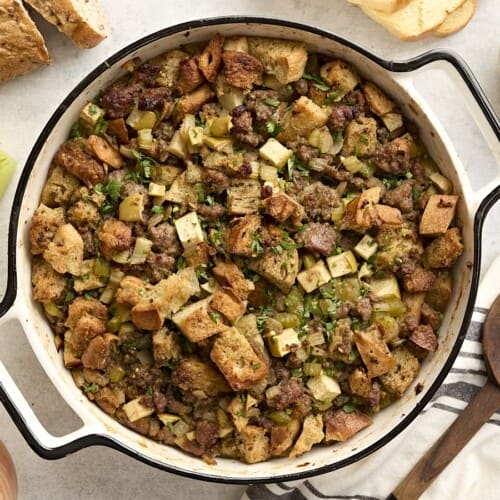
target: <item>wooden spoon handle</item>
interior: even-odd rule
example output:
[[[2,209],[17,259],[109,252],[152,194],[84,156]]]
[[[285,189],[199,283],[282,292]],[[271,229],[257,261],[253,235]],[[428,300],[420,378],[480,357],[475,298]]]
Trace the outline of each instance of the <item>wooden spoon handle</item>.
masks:
[[[389,498],[395,498],[399,500],[417,500],[420,496],[440,473],[452,460],[491,416],[500,406],[500,388],[488,380],[486,384],[477,394],[446,432],[427,452],[400,483]]]

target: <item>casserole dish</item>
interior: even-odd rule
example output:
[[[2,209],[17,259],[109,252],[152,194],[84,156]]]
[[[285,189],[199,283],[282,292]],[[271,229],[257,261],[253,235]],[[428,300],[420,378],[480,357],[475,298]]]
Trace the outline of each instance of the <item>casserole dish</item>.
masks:
[[[294,480],[340,468],[368,455],[389,441],[406,427],[418,415],[444,378],[460,348],[473,308],[479,273],[481,227],[486,213],[500,195],[499,175],[478,192],[473,192],[464,169],[441,125],[413,85],[415,71],[431,62],[451,63],[463,78],[470,90],[468,98],[476,107],[476,115],[496,158],[499,154],[498,143],[500,128],[496,117],[467,67],[456,57],[448,53],[430,52],[412,60],[400,63],[384,61],[351,43],[326,32],[297,24],[274,20],[245,18],[224,18],[187,23],[160,31],[129,46],[98,67],[71,92],[54,114],[38,139],[27,161],[15,198],[9,233],[9,260],[8,291],[0,306],[1,323],[14,318],[21,321],[35,354],[64,399],[82,420],[82,428],[65,436],[55,438],[43,428],[0,362],[0,398],[23,434],[35,451],[45,458],[59,458],[89,445],[104,445],[117,449],[149,464],[169,471],[205,480],[249,483]],[[123,427],[88,401],[75,385],[53,343],[52,333],[41,309],[35,306],[31,296],[31,257],[29,252],[27,224],[36,208],[52,157],[65,138],[84,104],[123,73],[122,64],[135,56],[145,60],[189,41],[194,42],[211,38],[217,32],[227,36],[241,34],[303,40],[313,51],[333,54],[350,62],[388,93],[400,104],[405,115],[419,125],[421,136],[432,156],[455,186],[455,191],[462,198],[457,215],[462,222],[465,250],[455,268],[455,288],[441,329],[440,348],[423,366],[417,379],[402,399],[378,415],[373,425],[343,445],[315,449],[303,457],[293,460],[279,459],[263,464],[246,465],[232,460],[219,459],[217,465],[209,465],[179,451],[151,441]],[[419,392],[414,390],[418,383],[424,388]]]

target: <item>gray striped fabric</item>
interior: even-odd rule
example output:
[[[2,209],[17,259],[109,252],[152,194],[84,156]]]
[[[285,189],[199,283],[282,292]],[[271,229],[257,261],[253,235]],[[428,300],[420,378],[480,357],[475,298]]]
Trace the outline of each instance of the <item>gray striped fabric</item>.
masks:
[[[373,455],[349,467],[301,482],[249,486],[241,500],[268,500],[341,499],[372,500],[385,499],[418,459],[446,429],[452,421],[472,399],[486,381],[486,373],[482,355],[481,330],[487,309],[477,307],[461,351],[443,384],[421,414],[408,430]],[[467,446],[467,454],[461,454],[454,460],[421,498],[442,499],[480,498],[484,500],[496,498],[500,489],[500,412],[498,410]],[[369,473],[377,469],[378,463],[380,474]]]

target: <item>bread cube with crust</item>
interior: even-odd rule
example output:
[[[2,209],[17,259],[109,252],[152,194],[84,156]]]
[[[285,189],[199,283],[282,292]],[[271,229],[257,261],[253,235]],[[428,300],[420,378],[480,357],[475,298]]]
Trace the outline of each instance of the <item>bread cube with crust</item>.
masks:
[[[259,215],[247,215],[235,221],[235,223],[229,228],[226,245],[227,251],[233,254],[245,256],[253,256],[252,243],[255,236],[262,223]]]
[[[386,344],[383,339],[382,334],[377,325],[372,325],[365,330],[356,330],[354,333],[354,339],[361,357],[367,369],[370,378],[376,377],[388,372],[395,365],[395,361],[392,356]]]
[[[135,276],[127,275],[122,279],[116,292],[115,299],[117,303],[126,305],[132,307],[139,303],[142,300],[151,292],[153,288],[150,284],[146,283],[141,279]]]
[[[284,85],[298,80],[303,75],[308,56],[305,46],[302,42],[259,37],[247,37],[249,53],[255,57],[263,64],[265,72],[276,77],[279,82]]]
[[[259,181],[252,179],[233,179],[230,186],[227,190],[227,204],[230,212],[234,215],[243,215],[257,213],[259,210],[261,203],[261,186]]]
[[[35,211],[32,217],[29,236],[31,245],[31,253],[34,255],[42,254],[54,237],[58,228],[65,223],[64,209],[60,207],[52,209],[42,203]]]
[[[211,298],[210,307],[216,311],[224,315],[231,324],[233,324],[243,315],[246,310],[246,305],[234,293],[231,288],[225,287],[216,291]]]
[[[236,391],[248,389],[264,378],[268,375],[268,366],[263,361],[255,352],[245,336],[234,326],[222,332],[215,340],[210,356],[212,360],[218,367],[228,382],[232,389]]]
[[[458,257],[462,254],[464,246],[462,241],[462,237],[460,229],[456,227],[449,229],[442,235],[436,238],[425,248],[423,258],[424,264],[433,269],[448,268],[452,266]]]
[[[289,455],[290,459],[299,456],[308,451],[312,448],[312,446],[322,441],[324,437],[323,426],[323,419],[321,414],[316,415],[308,415],[304,420],[302,430],[298,438]]]
[[[187,306],[172,316],[172,320],[179,328],[186,337],[192,342],[199,342],[228,329],[228,325],[224,321],[222,315],[213,310],[210,306],[212,296],[196,302]]]
[[[242,458],[246,463],[251,464],[261,462],[266,460],[270,457],[269,442],[266,429],[262,427],[250,425],[248,425],[237,434],[237,446]]]
[[[244,89],[250,89],[254,84],[261,85],[262,81],[263,65],[257,58],[245,52],[232,50],[225,50],[222,55],[224,66],[224,76],[227,83],[237,88]]]
[[[359,78],[355,71],[347,62],[338,59],[325,63],[320,69],[320,76],[327,84],[331,86],[333,91],[337,94],[337,100],[339,100],[356,87],[359,82]]]
[[[41,196],[41,203],[49,207],[56,207],[62,205],[66,205],[73,200],[72,199],[74,193],[80,185],[78,178],[61,166],[55,165],[51,170],[48,178],[43,188]]]
[[[392,111],[395,107],[395,103],[386,96],[376,85],[371,82],[364,82],[362,85],[362,90],[369,108],[371,112],[381,117]]]
[[[74,227],[70,224],[63,224],[57,228],[53,239],[48,245],[43,254],[44,259],[52,266],[54,270],[62,274],[69,273],[75,276],[81,276],[83,267],[84,246],[82,237]]]
[[[277,139],[282,143],[295,140],[299,137],[308,137],[313,130],[320,128],[325,125],[328,119],[328,112],[316,104],[306,96],[302,96],[295,101],[291,109],[285,113],[282,122],[282,131],[278,134]]]
[[[300,226],[301,222],[305,215],[304,208],[291,197],[284,193],[278,193],[263,200],[264,208],[267,214],[268,214],[281,224],[290,218],[294,226]]]
[[[372,188],[366,189],[358,196],[349,201],[345,208],[344,218],[342,222],[343,227],[350,230],[363,231],[373,226],[379,225],[379,218],[376,206],[380,198],[381,191],[380,187],[374,187]]]
[[[419,229],[420,234],[426,236],[436,236],[440,234],[444,234],[447,230],[455,215],[456,210],[456,206],[458,202],[458,196],[454,195],[437,194],[430,196],[421,219]]]
[[[226,286],[230,287],[236,296],[241,300],[247,300],[250,293],[256,288],[252,281],[246,279],[244,275],[237,265],[232,262],[225,262],[219,261],[212,270],[215,277],[221,286]]]
[[[360,368],[355,368],[350,374],[348,380],[351,393],[366,398],[368,397],[371,391],[371,383],[370,379],[365,371]]]
[[[156,364],[160,366],[170,361],[179,359],[182,353],[181,348],[176,339],[176,336],[165,328],[161,328],[153,332],[152,338],[153,354]]]
[[[352,437],[352,436],[366,427],[372,424],[372,419],[368,416],[356,409],[350,413],[346,413],[341,409],[336,410],[330,410],[326,413],[324,418],[325,422],[325,442],[329,443],[335,441],[345,442]]]
[[[190,56],[186,51],[176,50],[169,51],[155,57],[150,62],[160,68],[158,75],[156,77],[156,82],[159,86],[171,88],[173,89],[178,81],[181,62]]]
[[[411,354],[405,346],[400,346],[392,351],[392,356],[394,360],[394,365],[387,372],[380,376],[380,380],[385,389],[398,397],[402,397],[407,388],[408,388],[415,378],[419,370],[419,362],[417,358]]]
[[[173,115],[174,124],[179,125],[187,114],[195,115],[202,107],[202,106],[216,96],[208,84],[204,84],[192,92],[181,97],[175,107]]]
[[[401,213],[399,209],[386,205],[380,204],[376,204],[375,208],[378,218],[380,221],[381,225],[394,226],[400,226],[403,222],[403,218]]]
[[[46,261],[40,259],[35,262],[34,261],[32,273],[33,295],[33,299],[44,303],[53,302],[57,302],[62,298],[67,286],[67,281],[64,275],[56,272]]]
[[[185,391],[201,391],[210,397],[215,397],[221,394],[230,392],[230,388],[224,378],[212,363],[204,361],[195,356],[191,356],[181,361],[177,368],[172,374],[171,380],[174,385]]]
[[[347,156],[354,155],[358,157],[363,157],[370,156],[374,154],[378,144],[377,135],[377,124],[374,118],[364,117],[359,117],[349,122],[345,130],[344,145],[343,144],[342,155]]]

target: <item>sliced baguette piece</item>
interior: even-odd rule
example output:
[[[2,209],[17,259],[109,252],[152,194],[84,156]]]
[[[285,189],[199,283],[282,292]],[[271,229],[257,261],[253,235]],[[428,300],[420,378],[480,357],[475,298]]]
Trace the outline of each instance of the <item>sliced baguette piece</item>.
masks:
[[[56,26],[59,30],[65,34],[78,46],[82,48],[91,48],[97,45],[109,35],[109,27],[105,16],[100,7],[98,0],[26,0],[28,4],[41,14],[46,20]]]
[[[383,12],[388,13],[392,13],[400,9],[406,5],[410,0],[347,0],[351,3],[361,6],[374,9]]]
[[[465,0],[465,2],[456,10],[448,15],[445,21],[437,27],[433,34],[440,37],[444,37],[452,34],[464,28],[472,18],[475,12],[477,5],[477,0]]]
[[[49,55],[42,36],[33,22],[20,0],[0,0],[0,81],[7,81],[50,62]]]
[[[408,4],[395,12],[390,14],[381,12],[371,8],[361,6],[363,12],[380,24],[392,34],[402,40],[410,41],[419,39],[426,34],[435,30],[438,26],[444,22],[448,14],[454,11],[462,5],[465,0],[411,0]]]

